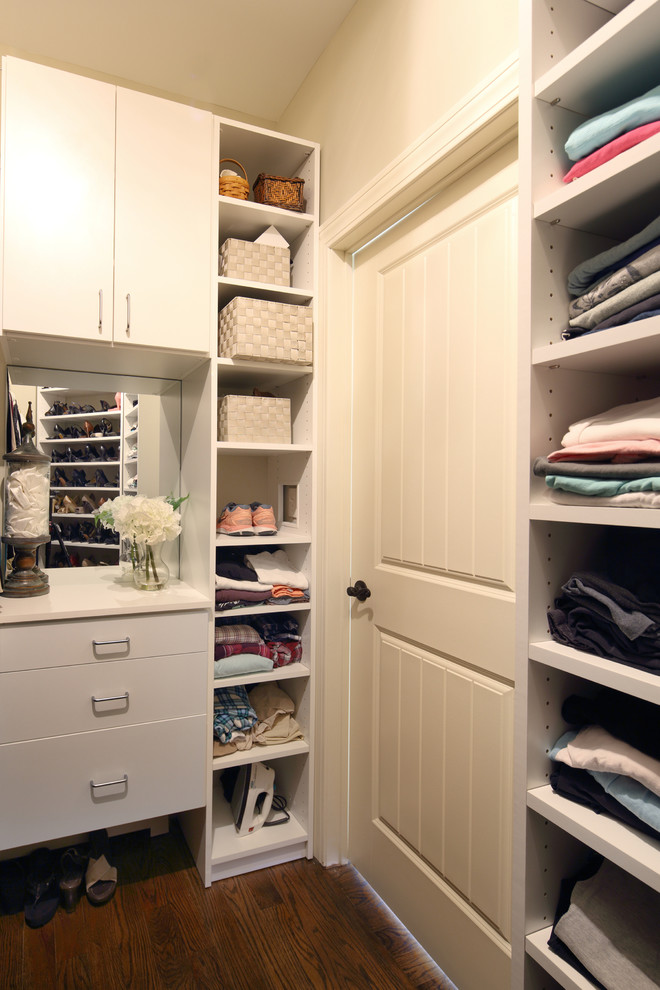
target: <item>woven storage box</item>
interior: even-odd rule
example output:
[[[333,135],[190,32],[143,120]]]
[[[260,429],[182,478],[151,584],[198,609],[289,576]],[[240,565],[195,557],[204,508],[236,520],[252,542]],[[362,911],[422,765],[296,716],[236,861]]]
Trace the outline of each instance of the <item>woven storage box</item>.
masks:
[[[223,357],[307,364],[312,363],[312,344],[313,326],[312,311],[309,307],[238,296],[234,298],[219,314],[219,356]]]
[[[228,237],[221,246],[219,257],[219,275],[229,278],[260,282],[290,287],[290,249],[283,247],[246,241]]]
[[[291,428],[290,399],[244,395],[226,395],[218,400],[218,440],[229,442],[287,443],[291,443]]]
[[[266,204],[300,212],[305,212],[305,202],[303,198],[304,180],[299,178],[288,178],[260,173],[252,186],[256,203]]]

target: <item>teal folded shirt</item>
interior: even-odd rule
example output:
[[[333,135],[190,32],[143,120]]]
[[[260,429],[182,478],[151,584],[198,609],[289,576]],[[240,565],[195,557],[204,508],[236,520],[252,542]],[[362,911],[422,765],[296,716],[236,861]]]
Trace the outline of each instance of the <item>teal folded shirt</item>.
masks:
[[[602,496],[609,497],[631,492],[660,491],[660,476],[654,476],[622,481],[574,476],[548,475],[545,480],[548,487],[559,489],[587,496]]]
[[[584,122],[572,132],[565,144],[565,152],[572,161],[578,161],[618,136],[646,123],[660,119],[660,85],[623,105],[622,105]]]

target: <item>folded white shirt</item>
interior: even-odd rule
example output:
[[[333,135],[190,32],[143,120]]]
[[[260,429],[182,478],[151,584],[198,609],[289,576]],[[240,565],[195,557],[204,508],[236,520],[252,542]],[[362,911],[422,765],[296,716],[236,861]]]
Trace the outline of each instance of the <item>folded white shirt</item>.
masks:
[[[660,396],[648,400],[616,406],[598,415],[586,418],[571,424],[561,441],[562,447],[580,443],[652,438],[660,440]]]
[[[294,569],[284,550],[280,549],[272,553],[265,551],[252,555],[246,555],[244,559],[245,563],[254,569],[257,574],[258,580],[264,582],[270,582],[274,585],[283,585],[302,590],[307,590],[309,586],[308,580],[301,572]]]

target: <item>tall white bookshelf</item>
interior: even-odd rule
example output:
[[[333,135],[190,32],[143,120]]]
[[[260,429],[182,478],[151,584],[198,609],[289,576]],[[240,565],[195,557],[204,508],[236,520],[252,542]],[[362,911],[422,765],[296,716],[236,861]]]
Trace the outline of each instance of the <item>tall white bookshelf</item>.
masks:
[[[274,680],[295,702],[295,716],[304,738],[278,746],[259,746],[232,755],[210,756],[208,798],[203,827],[193,819],[183,823],[205,883],[312,854],[315,611],[317,590],[315,582],[316,412],[315,361],[310,364],[214,357],[216,400],[227,394],[251,395],[254,389],[291,401],[291,442],[241,442],[218,440],[214,446],[216,467],[212,497],[218,519],[227,502],[246,503],[257,501],[273,506],[278,528],[277,535],[242,537],[215,535],[215,550],[255,552],[283,547],[293,567],[303,572],[310,583],[310,601],[303,604],[249,606],[215,613],[215,623],[248,620],[256,614],[288,613],[296,618],[302,640],[302,661],[264,673],[215,680],[211,671],[209,687],[211,715],[214,689],[240,684],[249,689],[262,681]],[[217,195],[217,249],[229,238],[253,242],[271,225],[288,241],[291,255],[291,285],[285,286],[217,275],[217,313],[237,295],[309,307],[316,325],[319,180],[319,148],[315,143],[216,117],[216,159],[235,159],[245,168],[250,186],[249,199]],[[285,824],[260,829],[249,836],[238,836],[222,784],[223,772],[234,767],[263,760],[275,769],[275,792],[285,798],[290,819]],[[304,179],[304,209],[297,211],[255,201],[252,186],[259,173]],[[214,270],[218,271],[218,257],[213,258]]]
[[[520,254],[520,417],[517,711],[513,969],[512,986],[519,990],[585,990],[592,985],[547,947],[562,879],[573,874],[593,850],[660,891],[660,842],[555,794],[549,783],[549,750],[566,727],[561,716],[562,701],[573,692],[591,693],[604,686],[660,704],[660,676],[564,647],[551,639],[545,614],[574,570],[588,566],[591,555],[614,528],[633,534],[660,528],[660,516],[654,510],[560,505],[549,500],[543,479],[532,476],[532,460],[558,448],[569,423],[621,403],[660,395],[660,317],[565,341],[560,336],[568,318],[567,274],[583,260],[632,235],[660,214],[660,136],[655,136],[568,185],[561,180],[571,165],[563,150],[566,137],[581,122],[657,86],[660,51],[660,4],[655,0],[601,0],[546,3],[524,0],[521,13],[520,182],[521,249]]]

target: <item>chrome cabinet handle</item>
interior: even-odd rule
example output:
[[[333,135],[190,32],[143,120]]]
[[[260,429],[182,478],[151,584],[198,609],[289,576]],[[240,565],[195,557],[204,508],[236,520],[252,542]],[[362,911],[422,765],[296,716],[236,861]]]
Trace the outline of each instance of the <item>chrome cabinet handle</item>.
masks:
[[[131,327],[131,304],[130,293],[126,294],[127,312],[127,317],[126,334],[129,335]]]
[[[106,787],[123,784],[127,784],[128,780],[128,775],[124,774],[122,778],[115,780],[104,782],[97,783],[90,779],[90,784],[93,789]]]
[[[92,704],[99,704],[104,702],[119,701],[124,701],[128,702],[129,698],[129,691],[117,696],[111,696],[99,698],[92,696],[91,697]]]
[[[102,333],[103,325],[103,291],[101,288],[99,291],[99,318],[98,331]]]
[[[127,635],[125,638],[116,640],[102,641],[92,640],[92,644],[94,648],[101,646],[119,645],[123,645],[130,646],[130,639]]]

